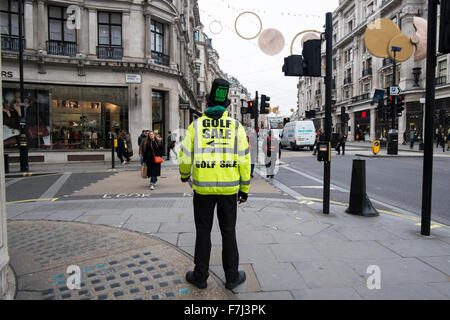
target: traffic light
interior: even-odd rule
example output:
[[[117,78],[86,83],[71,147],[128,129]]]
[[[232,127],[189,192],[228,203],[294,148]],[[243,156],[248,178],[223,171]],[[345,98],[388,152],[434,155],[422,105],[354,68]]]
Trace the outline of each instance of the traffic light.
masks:
[[[345,112],[345,108],[341,108],[341,114],[340,119],[341,117],[341,123],[348,123],[349,119],[350,121],[350,115]]]
[[[296,77],[305,75],[304,74],[303,65],[303,57],[300,55],[292,55],[290,56],[285,58],[284,61],[284,66],[283,64],[282,71],[284,72],[285,76],[292,76]]]
[[[386,112],[389,118],[395,117],[396,116],[395,111],[395,100],[393,96],[388,96],[387,103]]]
[[[262,95],[261,98],[260,114],[269,114],[270,112],[270,104],[268,102],[270,101],[270,97],[266,96],[267,95]]]
[[[285,62],[281,70],[285,73],[285,76],[301,76],[320,77],[322,76],[321,61],[321,40],[314,39],[305,41],[303,50],[302,55],[292,55],[285,58]]]
[[[386,105],[385,107],[384,99],[380,99],[378,102],[377,113],[377,118],[380,119],[385,119]]]
[[[399,117],[401,117],[403,112],[405,109],[405,96],[403,95],[401,95],[397,97],[397,106],[396,110],[398,118]]]
[[[254,119],[255,115],[255,112],[256,110],[254,101],[249,101],[248,104],[247,112],[250,114],[251,114],[251,118]]]
[[[316,112],[315,110],[311,110],[309,111],[305,111],[305,117],[308,119],[315,118],[316,116]]]
[[[441,1],[440,14],[441,19],[440,21],[439,44],[439,52],[444,54],[449,53],[450,53],[450,1]]]
[[[303,48],[303,57],[305,69],[305,76],[317,77],[321,77],[322,73],[321,66],[321,40],[313,39],[314,40],[309,40],[304,43]]]

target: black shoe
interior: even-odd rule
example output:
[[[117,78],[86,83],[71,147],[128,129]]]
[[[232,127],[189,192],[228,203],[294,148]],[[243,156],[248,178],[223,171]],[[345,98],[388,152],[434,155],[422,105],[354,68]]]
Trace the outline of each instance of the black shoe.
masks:
[[[207,281],[197,281],[199,280],[195,279],[194,272],[192,271],[190,271],[186,273],[186,278],[187,282],[191,283],[192,284],[198,288],[201,289],[206,289],[207,287]]]
[[[239,271],[239,274],[237,280],[233,282],[227,282],[225,286],[227,289],[232,290],[238,286],[246,281],[246,275],[244,271]]]

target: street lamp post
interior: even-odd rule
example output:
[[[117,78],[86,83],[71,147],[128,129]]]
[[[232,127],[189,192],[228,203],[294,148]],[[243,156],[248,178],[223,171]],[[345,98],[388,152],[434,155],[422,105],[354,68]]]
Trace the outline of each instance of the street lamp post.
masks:
[[[395,96],[394,102],[392,105],[393,111],[392,109],[391,129],[389,133],[388,144],[388,154],[391,155],[397,155],[398,153],[398,132],[396,127],[396,123],[395,123],[397,115],[397,96]],[[393,82],[392,86],[395,87],[396,85],[396,74],[397,70],[396,53],[401,51],[403,49],[400,47],[393,46],[391,49],[394,55],[393,62]]]
[[[20,156],[20,168],[21,172],[29,172],[28,153],[28,147],[26,131],[26,110],[24,102],[25,95],[24,92],[24,82],[23,59],[23,50],[24,52],[23,43],[23,0],[18,0],[19,22],[19,65],[20,87],[20,109],[21,109],[20,130],[19,150]]]

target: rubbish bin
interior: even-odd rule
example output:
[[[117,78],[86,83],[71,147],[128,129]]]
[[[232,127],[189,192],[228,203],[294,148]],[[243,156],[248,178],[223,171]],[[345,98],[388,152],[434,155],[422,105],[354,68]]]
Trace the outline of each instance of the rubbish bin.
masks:
[[[388,139],[387,154],[390,155],[398,155],[398,131],[396,130],[391,130],[388,135]]]

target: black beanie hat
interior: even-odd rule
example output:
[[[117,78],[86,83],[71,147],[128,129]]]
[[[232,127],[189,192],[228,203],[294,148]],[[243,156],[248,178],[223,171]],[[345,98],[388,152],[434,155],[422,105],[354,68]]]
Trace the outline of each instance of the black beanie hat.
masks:
[[[228,96],[229,89],[230,85],[228,81],[223,79],[218,78],[220,79],[215,79],[212,85],[211,92],[205,96],[209,107],[218,106],[218,105],[222,106],[226,108],[227,107],[231,104],[231,101],[227,98]]]

